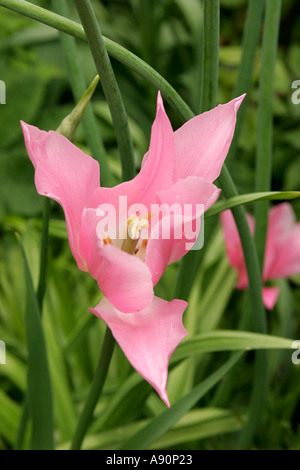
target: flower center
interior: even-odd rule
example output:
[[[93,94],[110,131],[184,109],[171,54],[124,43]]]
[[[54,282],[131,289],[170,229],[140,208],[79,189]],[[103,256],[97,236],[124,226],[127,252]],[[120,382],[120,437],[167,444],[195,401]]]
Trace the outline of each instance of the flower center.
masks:
[[[148,223],[147,218],[143,217],[138,217],[137,215],[133,215],[128,218],[127,223],[127,237],[123,241],[121,248],[121,250],[126,252],[130,254],[135,254],[138,242],[139,242],[142,230],[148,227]]]

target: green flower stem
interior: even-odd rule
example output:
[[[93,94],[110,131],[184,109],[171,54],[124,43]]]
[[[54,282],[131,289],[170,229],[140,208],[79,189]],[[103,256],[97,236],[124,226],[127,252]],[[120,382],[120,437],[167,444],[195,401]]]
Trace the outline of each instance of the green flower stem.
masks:
[[[109,168],[105,150],[102,140],[100,136],[98,126],[91,103],[89,103],[86,108],[82,121],[87,143],[91,151],[93,157],[99,161],[101,168],[100,177],[101,175],[101,186],[112,186],[114,182]],[[60,36],[61,43],[65,58],[70,82],[75,102],[79,102],[81,98],[84,94],[87,88],[86,82],[82,70],[78,56],[75,39],[67,34],[61,33]],[[53,7],[56,11],[58,13],[64,16],[68,16],[68,6],[65,0],[52,0]]]
[[[104,339],[98,364],[95,373],[92,385],[91,386],[88,397],[81,415],[72,441],[71,450],[79,450],[93,415],[94,410],[102,390],[106,377],[110,362],[113,352],[115,341],[109,328],[107,327]]]
[[[232,209],[233,214],[239,233],[242,245],[249,281],[249,291],[252,309],[253,327],[254,331],[261,333],[267,333],[266,315],[262,300],[262,289],[261,272],[254,240],[247,221],[245,209],[241,206]],[[251,443],[253,435],[258,424],[263,408],[266,393],[267,381],[267,356],[266,351],[256,351],[254,382],[248,414],[248,420],[241,435],[239,444],[239,448],[248,448]],[[235,197],[237,194],[234,184],[226,167],[224,166],[219,179],[226,198]]]
[[[250,0],[248,4],[247,14],[243,38],[242,45],[242,55],[237,80],[234,88],[233,97],[239,96],[244,93],[248,94],[251,88],[253,69],[256,51],[259,40],[265,0]],[[241,130],[244,122],[248,96],[246,96],[239,110],[234,136],[231,145],[230,150],[226,159],[228,166],[233,161],[237,150],[237,145]]]
[[[272,158],[273,111],[274,75],[277,52],[281,7],[281,0],[267,0],[264,27],[262,57],[259,92],[258,130],[257,143],[256,166],[256,191],[269,191],[271,184]],[[255,238],[260,265],[263,266],[266,239],[269,203],[267,201],[257,203],[255,214]]]
[[[240,236],[244,254],[245,262],[249,278],[249,290],[251,299],[253,315],[253,329],[257,332],[265,333],[267,329],[266,326],[266,319],[265,310],[262,301],[262,284],[260,268],[257,254],[253,237],[248,224],[245,210],[243,206],[239,206],[232,209],[235,220]],[[226,166],[223,166],[221,174],[219,178],[224,194],[227,199],[238,195],[236,188]]]
[[[202,112],[207,111],[216,106],[217,99],[218,78],[219,60],[219,37],[220,15],[220,0],[204,0],[203,6],[204,10],[204,45],[203,68]]]
[[[121,157],[123,180],[131,180],[135,175],[135,170],[133,146],[126,113],[119,88],[114,74],[106,48],[94,11],[89,0],[74,0],[85,31],[90,49],[93,56],[96,67],[99,74],[106,99],[110,109]]]
[[[210,109],[216,105],[216,101],[218,81],[218,62],[219,40],[219,17],[216,10],[219,8],[219,2],[215,1],[204,0],[204,8],[207,2],[208,4],[204,10],[204,50],[208,50],[204,55],[204,81],[203,86],[204,94],[207,89],[208,93],[203,96],[203,110],[205,111]],[[252,279],[249,283],[249,289],[252,302],[253,322],[253,327],[257,332],[266,333],[266,319],[265,310],[262,302],[261,281],[261,276],[259,267],[259,263],[253,238],[250,231],[246,217],[245,211],[243,207],[239,207],[233,210],[233,214],[237,225],[241,240],[248,274],[250,280],[250,274]],[[242,434],[240,443],[247,448],[250,443],[258,422],[263,406],[266,392],[267,378],[267,356],[265,351],[258,351],[256,355],[254,383],[249,410],[249,418]],[[226,198],[234,197],[238,194],[228,171],[224,164],[219,180]],[[208,69],[209,74],[205,73]]]
[[[220,0],[204,0],[203,7],[204,5],[204,47],[203,68],[204,66],[203,75],[203,87],[202,112],[207,111],[215,107],[217,103],[218,80],[219,70],[219,41],[220,19]]]

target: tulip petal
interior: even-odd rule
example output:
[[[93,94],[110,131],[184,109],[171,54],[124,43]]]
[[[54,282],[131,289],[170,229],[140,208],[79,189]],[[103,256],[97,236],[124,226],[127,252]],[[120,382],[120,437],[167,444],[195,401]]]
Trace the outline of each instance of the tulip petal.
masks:
[[[129,254],[110,244],[103,245],[98,233],[97,226],[99,219],[95,209],[84,209],[82,216],[82,221],[80,237],[80,249],[85,261],[88,271],[97,282],[105,297],[112,303],[114,307],[123,312],[136,312],[145,308],[152,302],[153,296],[153,285],[150,271],[146,265],[138,258]]]
[[[88,310],[103,320],[111,330],[113,335],[131,364],[140,373],[142,377],[152,385],[166,405],[170,406],[166,388],[167,381],[169,360],[173,352],[180,342],[187,334],[182,322],[182,315],[187,306],[187,302],[180,300],[175,300],[168,302],[155,296],[151,305],[144,310],[137,313],[129,314],[124,314],[117,311],[106,299],[102,299],[100,303],[94,308]]]
[[[174,165],[175,153],[174,134],[169,120],[164,109],[163,102],[160,94],[158,92],[156,117],[152,126],[150,145],[149,150],[144,158],[142,168],[138,175],[130,181],[121,184],[112,188],[98,188],[94,193],[92,201],[92,207],[97,208],[103,204],[110,203],[114,205],[117,211],[117,216],[119,216],[119,210],[118,210],[120,198],[126,196],[127,198],[127,208],[134,204],[144,204],[150,214],[151,204],[155,202],[155,192],[167,189],[173,184],[174,176]],[[121,214],[121,218],[129,216],[127,212],[125,215]]]
[[[144,186],[143,193],[150,192],[154,193],[160,190],[168,189],[173,184],[174,178],[175,148],[174,135],[172,127],[164,108],[163,101],[160,92],[158,92],[157,101],[157,108],[156,117],[152,127],[150,144],[148,153],[144,159],[141,171],[138,175]]]
[[[30,158],[35,168],[35,182],[38,193],[53,199],[59,203],[64,210],[70,246],[73,255],[77,262],[80,269],[84,269],[84,264],[79,249],[79,236],[82,210],[88,203],[91,193],[100,185],[100,172],[98,162],[84,153],[63,136],[53,131],[47,132],[39,130],[38,128],[21,122],[25,140],[25,144]]]
[[[277,301],[279,293],[279,287],[275,286],[276,287],[263,287],[262,291],[263,301],[263,302],[265,306],[268,310],[272,310],[274,307]]]
[[[300,272],[300,223],[296,223],[294,213],[292,207],[289,203],[283,203],[275,206],[270,210],[269,219],[264,271],[264,280],[291,276]]]
[[[244,259],[243,251],[239,235],[234,218],[232,214],[231,210],[227,210],[221,213],[221,220],[223,228],[226,250],[226,251],[230,265],[237,271],[238,277],[238,281],[236,287],[240,289],[246,289],[248,286],[248,276]],[[254,234],[254,220],[251,215],[247,214],[247,218],[251,233]]]
[[[165,208],[166,213],[162,210],[162,218],[152,227],[150,239],[147,248],[146,257],[145,261],[152,273],[153,284],[156,284],[162,275],[167,265],[176,261],[185,255],[192,247],[196,241],[200,231],[200,219],[203,214],[218,198],[220,191],[216,186],[200,177],[191,176],[183,180],[178,181],[168,190],[157,193],[157,198],[161,209]],[[153,219],[158,214],[153,214]]]
[[[245,96],[243,95],[226,104],[218,106],[210,111],[203,113],[188,121],[174,133],[175,141],[176,162],[175,173],[176,179],[180,178],[184,178],[190,175],[200,176],[212,182],[219,176],[223,164],[228,152],[233,137],[236,121],[236,114]]]

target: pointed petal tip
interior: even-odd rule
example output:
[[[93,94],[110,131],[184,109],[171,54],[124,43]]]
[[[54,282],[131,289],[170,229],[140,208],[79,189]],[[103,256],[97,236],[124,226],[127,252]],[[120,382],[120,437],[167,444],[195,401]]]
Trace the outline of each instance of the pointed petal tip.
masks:
[[[89,308],[89,311],[105,322],[111,330],[113,335],[131,364],[144,379],[153,387],[167,407],[171,407],[166,388],[167,384],[169,359],[180,342],[188,334],[182,323],[182,316],[187,305],[185,301],[174,299],[171,303],[155,297],[150,307],[136,314],[123,314],[119,312],[104,298],[101,301],[95,308]]]
[[[158,91],[157,98],[157,111],[161,110],[160,109],[164,110],[164,106],[162,96],[160,91]]]
[[[243,101],[247,94],[245,93],[240,96],[234,99],[233,101],[235,104],[235,108],[236,112],[237,112]]]
[[[39,128],[33,125],[28,124],[22,120],[20,120],[20,124],[22,129],[25,141],[26,146],[31,143],[34,144],[40,140],[43,136],[47,134],[47,132],[39,129]]]
[[[169,409],[171,406],[168,396],[166,389],[164,389],[164,390],[160,392],[157,389],[158,394],[162,400],[166,405]]]
[[[39,144],[46,132],[41,130],[35,126],[28,124],[21,120],[20,121],[23,134],[25,144],[30,160],[35,168],[37,164],[37,155]]]
[[[21,120],[20,119],[20,123],[23,133],[24,137],[29,134],[29,125],[23,121]]]
[[[32,125],[28,124],[22,120],[20,120],[20,124],[23,131],[24,133],[25,131],[29,133],[31,129],[34,130],[34,129],[39,131],[41,132],[37,127]]]

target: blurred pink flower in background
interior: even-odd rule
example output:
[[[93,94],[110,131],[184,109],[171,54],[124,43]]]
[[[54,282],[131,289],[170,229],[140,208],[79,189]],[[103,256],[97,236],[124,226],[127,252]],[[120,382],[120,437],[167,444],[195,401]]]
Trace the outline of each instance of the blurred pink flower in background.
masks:
[[[131,364],[156,390],[164,402],[169,406],[169,402],[166,389],[169,359],[174,350],[187,333],[182,323],[182,315],[188,303],[181,300],[166,301],[154,296],[153,289],[168,265],[181,258],[187,252],[186,239],[174,239],[151,238],[151,233],[158,231],[165,217],[170,218],[170,214],[162,215],[154,226],[150,210],[151,204],[179,204],[181,208],[186,204],[202,204],[205,211],[218,199],[220,190],[212,183],[219,175],[230,146],[236,124],[236,114],[245,95],[191,119],[174,133],[167,115],[159,92],[157,102],[157,111],[152,130],[149,150],[143,159],[141,171],[134,179],[112,188],[100,187],[100,177],[99,164],[58,133],[42,131],[35,127],[22,123],[26,147],[30,158],[35,168],[35,182],[38,193],[56,200],[64,209],[70,247],[79,269],[87,271],[96,279],[104,297],[98,305],[90,311],[106,322]],[[147,207],[148,215],[147,219],[136,216],[135,223],[137,239],[124,241],[106,236],[100,237],[96,227],[100,219],[96,209],[101,205],[112,204],[116,211],[117,219],[128,225],[129,214],[120,213],[119,197],[127,197],[128,207],[134,204],[142,204]],[[142,230],[146,220],[151,229],[149,239],[144,239]],[[177,219],[173,213],[171,224],[176,225]],[[193,213],[192,219],[200,215]]]
[[[263,282],[291,276],[300,272],[300,223],[296,223],[295,216],[292,208],[289,203],[282,203],[273,207],[269,212],[265,255],[263,273]],[[227,210],[221,214],[221,218],[224,234],[227,255],[231,266],[236,269],[238,276],[238,280],[236,286],[239,289],[247,289],[248,285],[248,277],[241,243],[236,225],[231,210]],[[279,293],[279,286],[270,287],[264,286],[262,291],[264,306],[271,311],[276,303]],[[254,234],[255,225],[253,217],[247,213],[248,221],[251,233]]]

